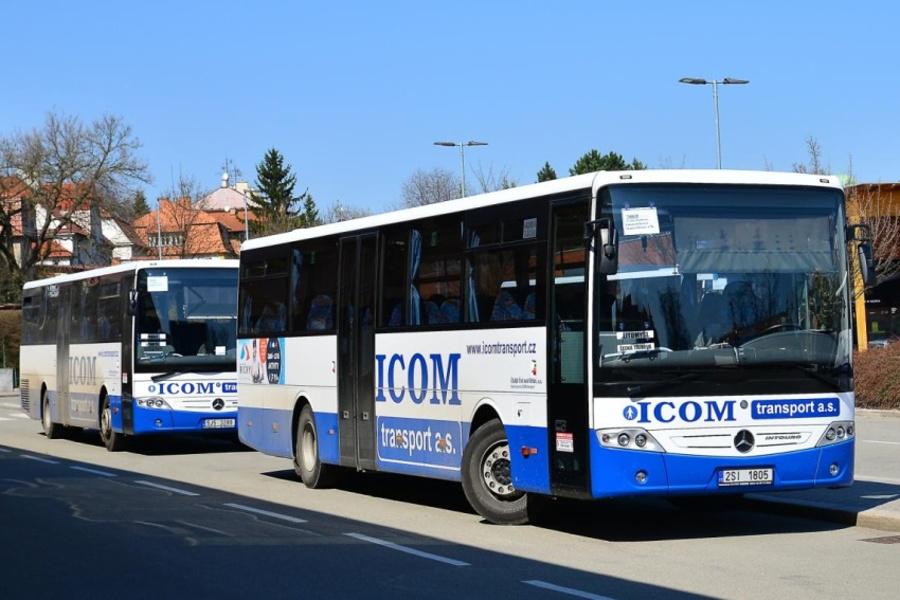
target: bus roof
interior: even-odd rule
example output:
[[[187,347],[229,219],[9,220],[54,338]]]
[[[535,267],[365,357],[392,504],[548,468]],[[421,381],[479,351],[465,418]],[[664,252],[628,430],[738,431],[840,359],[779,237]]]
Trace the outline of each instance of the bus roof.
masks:
[[[235,259],[175,259],[159,261],[135,261],[122,264],[55,276],[26,282],[23,287],[24,290],[50,285],[119,273],[137,271],[149,268],[238,268],[239,261]]]
[[[599,188],[612,184],[681,183],[816,186],[843,189],[838,176],[817,175],[763,171],[728,170],[682,170],[601,171],[516,187],[484,194],[411,208],[387,212],[375,215],[257,238],[246,241],[242,246],[242,250],[249,250],[323,236],[370,229],[392,224],[522,200],[539,196],[548,196],[583,190],[595,195]]]

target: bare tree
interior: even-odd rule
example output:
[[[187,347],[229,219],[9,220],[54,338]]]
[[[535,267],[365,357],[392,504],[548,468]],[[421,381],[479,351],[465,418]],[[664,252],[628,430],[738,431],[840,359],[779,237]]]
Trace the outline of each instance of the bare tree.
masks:
[[[822,163],[822,154],[821,147],[817,140],[812,135],[806,138],[807,153],[809,158],[809,163],[793,163],[793,171],[797,173],[822,174],[827,174],[831,173],[831,167]]]
[[[369,209],[345,205],[340,200],[336,200],[322,212],[320,213],[319,218],[320,222],[324,224],[345,221],[369,216],[373,214]]]
[[[136,155],[142,145],[127,125],[118,117],[106,115],[85,126],[79,118],[50,112],[41,128],[0,138],[0,260],[8,273],[19,282],[34,278],[37,267],[47,260],[53,250],[53,242],[60,234],[76,226],[84,228],[87,213],[93,243],[100,242],[99,221],[100,210],[116,216],[130,203],[134,187],[138,182],[149,183],[150,177],[146,163]]]
[[[401,192],[401,200],[394,208],[407,208],[440,202],[460,197],[461,184],[459,178],[451,172],[441,168],[435,168],[430,171],[425,171],[421,169],[416,170],[403,184]]]
[[[505,167],[495,174],[491,165],[486,172],[479,161],[477,168],[472,169],[479,187],[480,193],[487,193],[505,189],[509,189],[517,186],[518,182],[514,177],[510,176],[509,169]]]
[[[850,222],[866,225],[870,231],[874,257],[876,261],[879,281],[885,281],[900,272],[900,219],[897,215],[896,202],[892,197],[892,184],[860,184],[846,188],[848,215]],[[851,256],[849,262],[854,282],[858,280],[859,263],[856,256]],[[855,292],[855,298],[864,294],[860,286]]]

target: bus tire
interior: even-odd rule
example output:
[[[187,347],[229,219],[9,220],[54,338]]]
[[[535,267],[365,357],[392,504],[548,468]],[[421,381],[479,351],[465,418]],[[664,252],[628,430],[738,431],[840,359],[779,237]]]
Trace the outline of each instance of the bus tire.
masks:
[[[318,445],[318,436],[313,412],[309,405],[305,405],[301,411],[297,425],[294,464],[295,471],[306,487],[313,489],[320,489],[332,487],[336,484],[340,473],[338,466],[334,465],[323,464],[319,458]]]
[[[64,437],[64,428],[61,424],[55,423],[52,420],[49,403],[49,394],[45,389],[42,394],[42,427],[45,434],[48,439],[59,439]]]
[[[107,450],[111,452],[115,452],[123,450],[125,446],[125,441],[124,434],[115,432],[112,426],[112,414],[108,396],[104,395],[102,398],[100,420],[100,437]]]
[[[510,451],[504,427],[500,419],[493,419],[476,430],[471,436],[464,450],[461,476],[463,488],[467,499],[476,512],[489,522],[502,525],[515,525],[527,523],[534,519],[538,498],[517,490],[512,486],[510,467]]]

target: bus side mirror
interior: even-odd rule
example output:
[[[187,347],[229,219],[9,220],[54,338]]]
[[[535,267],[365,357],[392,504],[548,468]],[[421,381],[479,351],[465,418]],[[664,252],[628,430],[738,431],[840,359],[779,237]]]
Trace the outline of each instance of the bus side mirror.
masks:
[[[848,242],[857,242],[857,249],[861,279],[865,288],[876,285],[877,275],[877,271],[871,243],[872,236],[870,227],[865,224],[854,224],[847,227],[846,235]]]
[[[595,251],[596,255],[599,260],[598,271],[603,274],[616,274],[618,269],[618,237],[613,220],[608,218],[604,218],[588,222],[585,227],[585,237],[589,242],[591,249]]]
[[[137,290],[131,290],[129,293],[127,309],[127,313],[130,317],[136,315],[137,311],[138,298],[138,294]]]
[[[860,272],[864,287],[870,287],[876,284],[877,274],[871,245],[864,242],[858,245],[858,255]]]

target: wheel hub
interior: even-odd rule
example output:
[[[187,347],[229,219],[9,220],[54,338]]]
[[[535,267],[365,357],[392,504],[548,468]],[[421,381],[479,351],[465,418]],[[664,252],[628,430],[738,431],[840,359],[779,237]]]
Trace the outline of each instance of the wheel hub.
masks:
[[[482,460],[482,476],[484,483],[489,491],[497,497],[507,497],[516,494],[511,477],[511,466],[508,442],[504,441],[489,448]]]

